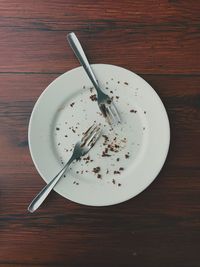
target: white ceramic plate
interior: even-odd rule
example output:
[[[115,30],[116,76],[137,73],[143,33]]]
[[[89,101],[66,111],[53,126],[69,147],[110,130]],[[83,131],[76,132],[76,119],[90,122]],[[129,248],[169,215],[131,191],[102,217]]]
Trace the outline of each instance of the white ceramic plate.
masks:
[[[96,121],[103,124],[103,135],[96,144],[82,160],[72,164],[65,177],[55,186],[55,191],[68,199],[81,204],[96,206],[102,206],[116,204],[127,200],[135,196],[148,187],[158,174],[164,163],[168,152],[170,137],[169,123],[166,111],[159,97],[150,85],[140,77],[132,72],[117,66],[102,64],[96,64],[92,67],[101,85],[109,95],[113,97],[123,122],[113,129],[107,125],[99,110],[94,96],[95,92],[82,67],[77,68],[65,73],[52,82],[41,95],[36,103],[31,116],[29,127],[29,147],[33,161],[40,175],[46,182],[50,181],[68,160],[72,152],[73,146],[81,137],[83,132]],[[97,167],[101,167],[98,174],[93,171]]]

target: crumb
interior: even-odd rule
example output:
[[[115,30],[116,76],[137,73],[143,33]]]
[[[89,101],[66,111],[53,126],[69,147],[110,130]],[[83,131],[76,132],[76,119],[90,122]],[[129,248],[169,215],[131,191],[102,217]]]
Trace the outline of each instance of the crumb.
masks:
[[[145,127],[143,127],[143,130],[145,130]]]
[[[59,131],[61,129],[57,127],[56,126],[56,130]]]
[[[77,174],[79,174],[79,171],[76,171]]]
[[[113,94],[113,91],[111,89],[110,93]]]
[[[60,144],[61,143],[58,143],[58,147]]]
[[[111,104],[111,100],[109,98],[107,101],[107,104]]]
[[[74,106],[75,102],[73,102],[69,105],[72,107]]]
[[[102,177],[101,174],[98,174],[97,177],[99,179],[103,178]]]
[[[116,99],[119,99],[119,96],[116,96]]]
[[[95,173],[99,173],[100,169],[100,167],[96,167],[94,168],[93,169],[94,174]]]
[[[104,150],[102,153],[102,157],[110,157],[111,155],[110,154],[106,154]]]
[[[124,82],[125,85],[128,85],[128,82]]]
[[[120,167],[119,170],[122,171],[125,169],[122,167]]]
[[[129,154],[125,154],[125,158],[128,159],[129,158]]]
[[[118,81],[118,84],[120,84],[120,81]]]
[[[105,87],[105,89],[108,89],[108,87]]]
[[[66,175],[63,176],[66,177]]]
[[[79,185],[78,181],[76,184],[77,185]]]
[[[130,112],[135,113],[137,113],[137,111],[133,109],[131,110],[130,111]]]
[[[83,86],[83,90],[84,89],[87,87]]]
[[[73,129],[72,130],[75,134],[76,131]]]
[[[111,80],[114,80],[112,77]]]
[[[114,185],[116,183],[115,179],[113,179],[112,182]]]
[[[118,171],[114,171],[114,174],[120,174],[120,172]]]
[[[116,161],[119,161],[120,159],[121,158],[117,158]]]
[[[109,140],[108,136],[104,135],[101,136],[105,139],[105,143],[106,142]]]
[[[144,111],[144,114],[146,114],[146,111]]]
[[[74,181],[73,184],[76,184],[76,181]]]
[[[90,98],[92,101],[97,101],[97,97],[95,93],[94,95],[91,95]]]
[[[66,134],[65,137],[68,137]]]
[[[106,174],[110,173],[109,172],[109,170],[107,168]]]
[[[121,183],[118,183],[119,188],[121,185]]]

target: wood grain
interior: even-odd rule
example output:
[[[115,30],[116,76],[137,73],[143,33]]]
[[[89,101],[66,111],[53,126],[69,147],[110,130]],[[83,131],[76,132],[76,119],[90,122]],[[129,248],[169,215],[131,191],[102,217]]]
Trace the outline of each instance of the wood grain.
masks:
[[[72,267],[89,266],[119,266],[166,267],[170,266],[181,267],[198,267],[200,260],[199,252],[200,206],[199,196],[200,182],[200,167],[199,163],[200,153],[200,87],[199,47],[200,39],[200,3],[196,1],[128,1],[121,1],[61,0],[47,1],[1,0],[0,5],[0,132],[0,267],[35,266],[68,266]],[[171,145],[167,160],[159,176],[147,190],[130,201],[115,206],[98,208],[79,205],[62,198],[54,192],[37,213],[31,215],[26,211],[28,203],[44,184],[34,167],[28,149],[27,131],[30,115],[36,100],[49,83],[64,72],[78,66],[77,62],[64,37],[68,31],[75,31],[79,35],[92,63],[107,63],[123,66],[139,74],[152,85],[162,99],[169,115],[171,130]]]

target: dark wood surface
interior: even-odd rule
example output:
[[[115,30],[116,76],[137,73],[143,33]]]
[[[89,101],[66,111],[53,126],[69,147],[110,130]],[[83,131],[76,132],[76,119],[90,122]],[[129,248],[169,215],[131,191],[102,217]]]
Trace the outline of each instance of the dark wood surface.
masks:
[[[200,1],[164,0],[160,1],[104,0],[100,1],[86,0],[44,0],[40,1],[10,0],[0,0],[0,7],[0,266],[67,266],[72,267],[91,266],[184,267],[200,267],[200,105]],[[38,97],[48,84],[62,73],[79,65],[65,39],[66,33],[74,30],[81,39],[91,63],[107,63],[119,65],[138,73],[152,85],[161,97],[169,114],[171,129],[171,145],[167,161],[158,177],[146,191],[129,201],[115,206],[98,208],[79,205],[62,198],[54,192],[36,214],[27,213],[27,206],[34,195],[40,190],[44,183],[34,168],[28,149],[27,135],[28,123],[33,106]]]

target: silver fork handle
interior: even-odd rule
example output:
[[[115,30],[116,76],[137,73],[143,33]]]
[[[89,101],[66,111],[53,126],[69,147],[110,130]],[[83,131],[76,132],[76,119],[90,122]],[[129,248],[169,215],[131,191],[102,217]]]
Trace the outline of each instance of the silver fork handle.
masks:
[[[65,172],[73,160],[71,158],[68,162],[58,174],[42,189],[32,201],[28,207],[28,211],[32,213],[39,208],[39,207],[47,197],[51,191],[55,186],[61,178],[62,176]]]
[[[97,91],[98,95],[103,93],[99,87],[97,80],[94,73],[91,68],[86,56],[80,43],[78,39],[75,34],[75,33],[71,32],[73,33],[69,33],[67,36],[68,41],[71,47],[79,61],[81,65],[82,65],[90,79],[94,86]]]

